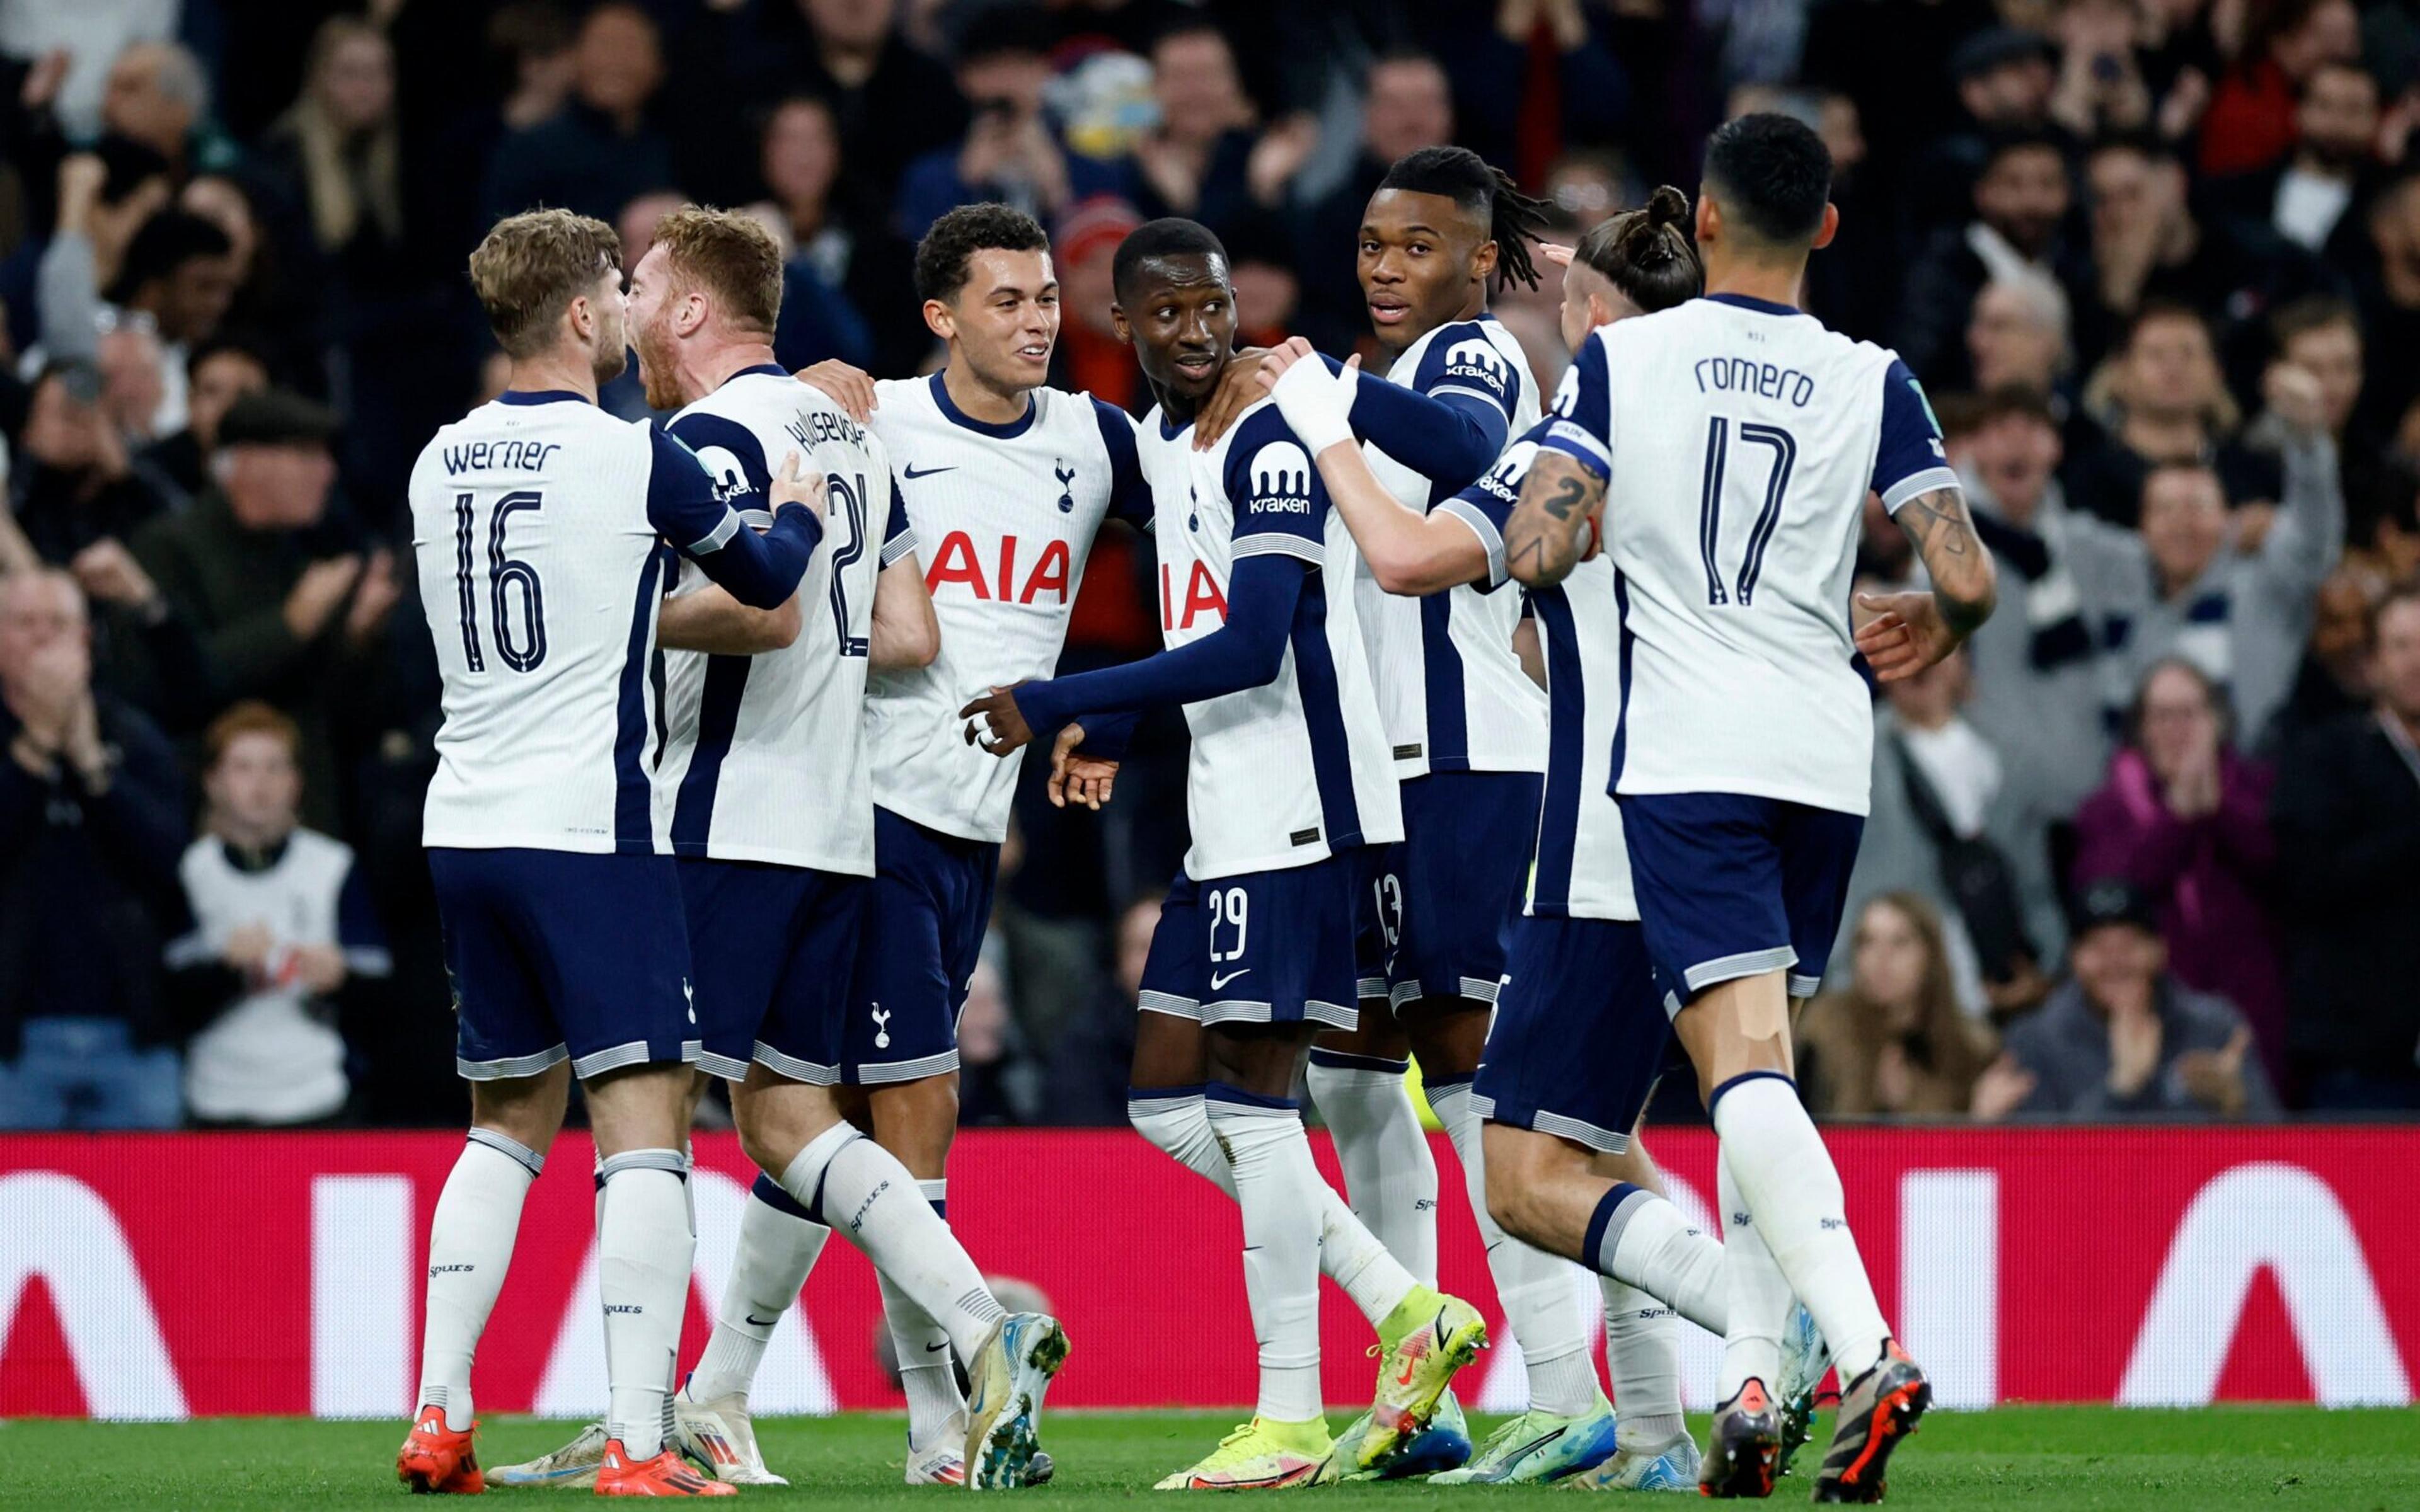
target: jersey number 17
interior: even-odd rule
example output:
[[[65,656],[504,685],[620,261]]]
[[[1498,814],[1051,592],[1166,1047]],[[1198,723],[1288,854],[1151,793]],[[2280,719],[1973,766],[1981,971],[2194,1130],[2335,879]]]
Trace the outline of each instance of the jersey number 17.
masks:
[[[1742,422],[1736,426],[1739,446],[1769,451],[1770,462],[1760,510],[1749,532],[1744,556],[1730,583],[1727,586],[1717,561],[1724,493],[1731,449],[1732,422],[1725,416],[1709,418],[1702,479],[1699,543],[1710,607],[1750,606],[1768,545],[1777,526],[1798,450],[1792,433],[1774,425]]]

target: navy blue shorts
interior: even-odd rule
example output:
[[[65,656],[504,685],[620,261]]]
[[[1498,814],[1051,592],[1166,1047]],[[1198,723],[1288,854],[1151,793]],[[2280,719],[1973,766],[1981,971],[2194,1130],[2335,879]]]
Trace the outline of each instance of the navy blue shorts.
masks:
[[[1510,924],[1508,970],[1473,1088],[1476,1110],[1492,1121],[1553,1134],[1601,1152],[1626,1152],[1632,1132],[1677,1049],[1639,923],[1602,919],[1516,916]]]
[[[443,939],[443,954],[458,1013],[458,1072],[468,1080],[493,1080],[534,1075],[567,1058],[582,1079],[634,1064],[694,1061],[701,1049],[695,1011],[691,1005],[688,942],[675,862],[670,856],[588,854],[521,848],[477,849],[437,847],[427,852]]]
[[[841,1061],[842,1028],[859,955],[871,879],[783,865],[684,857],[677,863],[690,938],[701,1069],[729,1080],[743,1080],[752,1060],[791,1080],[816,1086],[835,1085]]]
[[[1302,867],[1241,874],[1199,883],[1181,872],[1170,886],[1145,964],[1139,1008],[1194,1019],[1203,1024],[1310,1022],[1343,1029],[1357,1026],[1357,955],[1369,911],[1360,902],[1372,872],[1370,858],[1357,849]]]
[[[1649,950],[1668,993],[1667,1011],[1676,1014],[1693,996],[1721,982],[1786,967],[1791,996],[1809,996],[1818,990],[1839,923],[1865,820],[1860,816],[1778,799],[1737,795],[1619,795],[1623,827]]]
[[[845,1019],[843,1081],[849,1086],[887,1085],[948,1073],[957,1069],[956,1027],[989,926],[1001,846],[941,833],[876,807],[876,874],[856,984]]]
[[[1543,779],[1536,773],[1441,772],[1407,780],[1400,787],[1405,839],[1388,849],[1388,870],[1398,881],[1400,930],[1388,973],[1388,1001],[1398,1009],[1420,997],[1494,1003],[1506,964],[1504,927],[1523,905],[1537,830]]]

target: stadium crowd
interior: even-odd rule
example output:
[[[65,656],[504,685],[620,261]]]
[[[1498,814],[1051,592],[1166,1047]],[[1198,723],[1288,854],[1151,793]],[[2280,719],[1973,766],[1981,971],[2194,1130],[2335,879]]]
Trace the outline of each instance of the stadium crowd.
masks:
[[[1834,327],[1898,348],[1927,386],[2000,572],[2002,608],[1964,655],[1878,698],[1874,802],[1830,986],[1799,1025],[1808,1100],[1826,1117],[2211,1119],[2420,1110],[2420,19],[2377,0],[1357,0],[1331,5],[1016,0],[292,0],[0,1],[0,427],[8,445],[0,569],[0,1127],[458,1121],[447,994],[419,830],[439,691],[401,510],[410,459],[431,432],[502,383],[461,266],[491,218],[543,202],[611,221],[634,266],[660,217],[686,201],[752,207],[789,252],[778,356],[910,374],[934,356],[908,276],[914,239],[954,204],[1004,199],[1049,225],[1066,298],[1053,380],[1140,409],[1148,397],[1108,321],[1109,254],[1146,217],[1194,216],[1226,239],[1248,334],[1302,333],[1340,356],[1367,336],[1352,259],[1361,208],[1388,162],[1420,146],[1463,142],[1548,197],[1566,240],[1665,181],[1695,182],[1686,146],[1741,109],[1794,112],[1821,130],[1839,167],[1840,240],[1814,263],[1806,302]],[[1107,812],[1053,810],[1028,771],[986,961],[961,1023],[966,1122],[1123,1122],[1134,1000],[1161,883],[1183,852],[1183,721],[1147,722]],[[1067,645],[1070,671],[1155,650],[1148,542],[1121,532],[1095,551]],[[1549,391],[1563,365],[1553,272],[1497,301]],[[1899,532],[1869,528],[1862,576],[1896,587],[1913,569]],[[634,371],[606,395],[628,417],[645,413]]]

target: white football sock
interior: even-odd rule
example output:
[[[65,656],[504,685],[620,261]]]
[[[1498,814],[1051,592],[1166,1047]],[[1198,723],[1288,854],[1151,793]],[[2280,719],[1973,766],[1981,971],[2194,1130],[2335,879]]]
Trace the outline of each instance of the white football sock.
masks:
[[[911,1448],[923,1452],[948,1439],[963,1440],[966,1431],[965,1400],[958,1388],[947,1332],[886,1275],[877,1273],[887,1325],[892,1338],[908,1413],[908,1436]],[[946,1179],[922,1180],[919,1186],[936,1214],[946,1222]]]
[[[695,1255],[681,1151],[666,1149],[627,1150],[605,1160],[602,1169],[605,1192],[597,1240],[598,1285],[604,1316],[609,1399],[607,1429],[636,1462],[659,1455],[670,1433],[675,1371]]]
[[[1318,1319],[1319,1231],[1316,1191],[1325,1187],[1311,1156],[1297,1107],[1288,1101],[1260,1097],[1215,1083],[1205,1089],[1209,1117],[1219,1142],[1228,1151],[1243,1223],[1244,1276],[1258,1345],[1260,1418],[1299,1424],[1323,1417]]]
[[[914,1179],[894,1155],[844,1122],[810,1141],[781,1176],[781,1186],[813,1214],[862,1250],[875,1265],[944,1329],[960,1358],[971,1364],[1003,1310],[949,1227],[924,1200]]]
[[[1600,1281],[1605,1308],[1606,1358],[1617,1413],[1617,1446],[1635,1451],[1660,1447],[1686,1431],[1681,1395],[1679,1357],[1680,1319],[1673,1310],[1645,1291],[1607,1276]]]
[[[1419,1284],[1435,1287],[1437,1273],[1436,1205],[1440,1178],[1404,1080],[1409,1062],[1343,1055],[1313,1048],[1306,1072],[1306,1086],[1332,1137],[1353,1212]]]
[[[1716,1088],[1710,1106],[1727,1165],[1774,1260],[1833,1349],[1842,1382],[1852,1382],[1880,1359],[1888,1332],[1846,1219],[1842,1187],[1830,1155],[1790,1079],[1776,1073],[1750,1073]],[[1788,1315],[1786,1299],[1773,1319],[1776,1336]]]
[[[1770,1394],[1778,1390],[1781,1334],[1792,1302],[1790,1288],[1735,1180],[1727,1148],[1718,1156],[1718,1193],[1725,1227],[1723,1272],[1728,1311],[1724,1353],[1717,1380],[1715,1401],[1727,1403],[1751,1376],[1763,1381]]]
[[[745,1203],[734,1261],[708,1341],[690,1373],[689,1389],[693,1399],[703,1401],[735,1394],[745,1396],[782,1314],[796,1303],[830,1230],[794,1211],[796,1204],[770,1179],[760,1174]]]
[[[543,1157],[504,1135],[473,1127],[438,1198],[430,1227],[419,1405],[443,1408],[447,1427],[459,1432],[473,1427],[471,1362],[507,1272],[526,1194],[543,1165]]]
[[[1466,1185],[1507,1323],[1522,1349],[1529,1391],[1529,1410],[1559,1417],[1577,1417],[1594,1409],[1601,1396],[1588,1352],[1588,1328],[1576,1302],[1575,1269],[1570,1261],[1545,1254],[1505,1233],[1487,1211],[1481,1119],[1474,1107],[1467,1079],[1429,1084],[1428,1096],[1461,1161]]]
[[[1583,1251],[1600,1275],[1634,1286],[1673,1308],[1680,1316],[1718,1335],[1724,1333],[1728,1316],[1721,1242],[1690,1225],[1679,1209],[1662,1195],[1627,1183],[1618,1183],[1604,1196],[1591,1219]]]
[[[1331,1187],[1322,1180],[1317,1196],[1321,1219],[1321,1271],[1341,1287],[1374,1329],[1414,1289],[1415,1280],[1361,1223]],[[1235,1193],[1232,1171],[1213,1132],[1202,1089],[1195,1088],[1157,1089],[1130,1088],[1128,1109],[1130,1123],[1156,1146],[1233,1198]]]

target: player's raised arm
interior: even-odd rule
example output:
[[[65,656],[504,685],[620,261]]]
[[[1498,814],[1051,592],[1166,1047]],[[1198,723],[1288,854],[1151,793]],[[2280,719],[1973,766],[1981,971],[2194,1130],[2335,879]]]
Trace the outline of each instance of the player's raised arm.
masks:
[[[1884,419],[1872,486],[1916,550],[1931,584],[1931,592],[1857,595],[1856,608],[1864,621],[1856,632],[1856,644],[1883,681],[1903,680],[1942,660],[1989,618],[1996,602],[1995,570],[1992,555],[1979,538],[1954,472],[1947,467],[1937,425],[1912,374],[1893,360],[1886,374]]]
[[[768,501],[775,516],[772,527],[761,534],[745,527],[737,512],[721,498],[716,483],[693,452],[663,431],[650,430],[653,452],[646,514],[658,532],[742,603],[760,609],[775,609],[793,595],[822,533],[825,486],[822,475],[804,476],[798,453],[788,453],[783,471],[773,479]]]
[[[940,629],[918,554],[918,540],[900,500],[895,482],[890,485],[889,517],[873,609],[869,642],[870,667],[876,671],[908,671],[931,665],[940,652]]]
[[[1542,423],[1538,447],[1504,530],[1506,566],[1510,577],[1529,588],[1555,586],[1602,544],[1601,517],[1611,467],[1612,423],[1605,330],[1598,330],[1582,342],[1563,378],[1551,414]]]
[[[1420,595],[1460,584],[1490,580],[1494,527],[1476,525],[1444,510],[1425,516],[1404,507],[1375,475],[1354,438],[1351,423],[1358,358],[1351,360],[1341,374],[1331,371],[1304,339],[1295,337],[1265,355],[1260,380],[1312,456],[1332,499],[1381,587],[1390,594]]]

